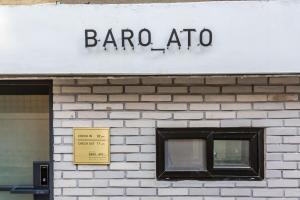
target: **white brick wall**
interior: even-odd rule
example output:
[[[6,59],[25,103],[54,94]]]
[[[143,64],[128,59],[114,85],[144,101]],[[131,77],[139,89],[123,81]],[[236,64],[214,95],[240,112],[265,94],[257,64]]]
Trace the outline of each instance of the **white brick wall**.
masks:
[[[286,77],[265,77],[261,76],[251,77],[207,77],[188,76],[184,77],[159,77],[109,78],[83,78],[76,80],[68,79],[54,79],[54,151],[55,169],[54,186],[55,200],[219,200],[255,200],[282,199],[293,200],[300,199],[300,116],[299,90],[300,76]],[[265,180],[259,181],[157,181],[155,177],[155,127],[266,127],[265,152]],[[80,165],[72,165],[72,131],[73,127],[111,127],[111,162],[110,166]]]

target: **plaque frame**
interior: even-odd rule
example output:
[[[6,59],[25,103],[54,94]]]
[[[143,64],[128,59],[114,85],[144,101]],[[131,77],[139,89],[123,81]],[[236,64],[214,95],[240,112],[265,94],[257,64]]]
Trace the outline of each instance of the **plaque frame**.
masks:
[[[111,161],[110,154],[110,128],[73,128],[73,162],[74,164],[89,165],[106,165],[110,164],[110,159]],[[78,143],[78,139],[76,139],[76,132],[79,131],[85,131],[83,130],[90,131],[88,130],[97,131],[107,131],[106,142],[105,140],[107,148],[104,153],[107,154],[107,159],[104,161],[81,161],[77,158],[76,160],[76,152],[80,151],[79,150],[77,147],[76,140]],[[97,146],[100,147],[100,145]],[[87,156],[88,158],[88,155]]]

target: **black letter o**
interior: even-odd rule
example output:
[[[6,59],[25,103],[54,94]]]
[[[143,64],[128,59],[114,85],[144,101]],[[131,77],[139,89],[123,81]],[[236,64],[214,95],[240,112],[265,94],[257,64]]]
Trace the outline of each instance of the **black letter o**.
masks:
[[[139,44],[142,46],[147,46],[151,44],[151,32],[147,29],[143,28],[145,29],[140,30],[139,33]],[[146,32],[148,37],[146,38],[148,38],[146,43],[143,43],[142,38],[143,31],[144,32]]]
[[[212,31],[208,29],[203,29],[200,33],[200,44],[203,46],[210,46],[212,42]],[[204,34],[207,33],[208,35],[208,42],[205,42],[204,39]]]

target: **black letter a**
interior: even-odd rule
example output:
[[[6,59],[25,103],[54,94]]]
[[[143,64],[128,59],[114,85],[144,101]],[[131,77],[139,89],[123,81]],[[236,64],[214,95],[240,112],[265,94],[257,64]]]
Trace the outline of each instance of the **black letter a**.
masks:
[[[176,31],[176,29],[173,29],[171,33],[170,37],[167,44],[167,47],[169,47],[171,43],[177,43],[178,47],[182,46],[181,45],[180,41],[178,37],[178,35]],[[175,39],[172,38],[175,37]]]
[[[117,45],[112,32],[112,29],[109,29],[107,33],[106,37],[103,44],[103,47],[106,48],[106,45],[110,43],[114,45],[116,49],[117,47]],[[110,39],[112,40],[109,40]]]

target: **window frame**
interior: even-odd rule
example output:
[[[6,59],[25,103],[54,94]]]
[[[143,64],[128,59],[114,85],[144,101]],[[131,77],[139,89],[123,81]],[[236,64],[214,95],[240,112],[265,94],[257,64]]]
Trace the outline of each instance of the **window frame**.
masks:
[[[156,176],[158,180],[262,180],[264,177],[264,128],[156,128]],[[169,139],[202,139],[206,140],[206,161],[207,171],[169,171],[165,170],[165,141]],[[213,150],[214,141],[219,139],[224,140],[248,140],[250,149],[249,154],[249,163],[250,167],[218,167],[214,167]]]

